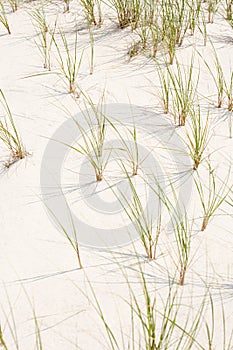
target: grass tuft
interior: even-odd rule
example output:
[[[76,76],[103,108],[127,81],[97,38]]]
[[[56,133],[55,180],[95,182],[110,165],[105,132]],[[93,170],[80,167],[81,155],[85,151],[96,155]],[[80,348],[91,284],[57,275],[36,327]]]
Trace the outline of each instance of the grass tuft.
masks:
[[[27,154],[27,153],[19,135],[10,109],[4,94],[2,90],[0,88],[0,93],[1,101],[5,114],[3,118],[4,119],[0,119],[0,140],[3,142],[10,152],[10,156],[9,160],[4,165],[8,168],[14,163],[20,159],[26,158]]]

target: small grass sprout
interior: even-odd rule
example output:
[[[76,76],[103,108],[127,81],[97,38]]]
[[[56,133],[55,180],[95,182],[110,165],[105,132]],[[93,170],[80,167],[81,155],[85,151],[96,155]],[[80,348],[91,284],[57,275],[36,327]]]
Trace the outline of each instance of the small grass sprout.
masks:
[[[141,41],[140,40],[136,40],[138,41],[135,41],[129,46],[127,54],[129,55],[129,59],[130,59],[138,55],[142,49]]]

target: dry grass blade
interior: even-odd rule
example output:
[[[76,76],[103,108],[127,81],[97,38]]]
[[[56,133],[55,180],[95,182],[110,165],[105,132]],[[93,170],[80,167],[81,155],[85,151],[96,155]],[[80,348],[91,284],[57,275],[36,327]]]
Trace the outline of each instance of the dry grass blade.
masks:
[[[67,208],[67,212],[69,220],[69,223],[71,227],[71,231],[73,232],[68,232],[68,229],[60,222],[59,218],[57,218],[50,208],[46,205],[46,209],[47,209],[54,219],[54,220],[66,238],[71,247],[74,251],[77,258],[79,268],[81,269],[83,268],[80,251],[79,246],[77,231],[73,220],[72,213],[67,203],[66,204]]]
[[[8,350],[8,348],[4,340],[3,334],[1,326],[1,323],[0,325],[0,348],[1,346],[4,350]]]
[[[9,5],[10,4],[12,11],[12,12],[16,12],[18,10],[19,6],[19,4],[20,0],[8,0]]]
[[[64,12],[69,12],[70,10],[70,2],[72,1],[68,0],[64,0],[65,6]]]
[[[4,5],[2,1],[0,1],[0,23],[2,23],[4,27],[5,27],[8,32],[8,34],[11,34],[11,32],[7,17]]]

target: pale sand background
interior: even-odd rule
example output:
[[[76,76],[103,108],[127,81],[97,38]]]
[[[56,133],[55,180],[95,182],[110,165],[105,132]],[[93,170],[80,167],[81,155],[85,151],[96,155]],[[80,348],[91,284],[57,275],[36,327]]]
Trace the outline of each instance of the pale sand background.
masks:
[[[3,329],[9,312],[8,297],[13,308],[17,327],[20,349],[31,350],[35,348],[35,332],[32,309],[34,305],[42,334],[43,349],[54,350],[76,349],[76,345],[85,350],[96,349],[110,349],[104,340],[106,336],[98,316],[82,292],[92,298],[88,281],[89,279],[109,321],[120,334],[119,316],[122,323],[128,325],[130,320],[128,309],[123,299],[128,296],[127,286],[121,268],[126,270],[140,298],[141,294],[140,284],[137,278],[137,263],[132,245],[110,252],[98,252],[81,247],[81,255],[85,271],[78,270],[75,254],[67,241],[51,223],[41,202],[38,197],[40,193],[40,167],[43,153],[49,138],[66,119],[68,115],[60,108],[65,105],[74,115],[79,111],[72,99],[66,92],[66,85],[54,74],[32,78],[22,79],[26,76],[42,72],[42,60],[34,41],[36,37],[30,17],[23,8],[13,14],[9,14],[9,21],[12,28],[12,36],[5,35],[5,29],[0,25],[0,86],[6,96],[23,140],[31,156],[13,166],[9,171],[2,173],[0,180],[0,302],[1,306],[0,319]],[[162,111],[158,98],[154,96],[157,92],[148,79],[158,85],[158,78],[153,61],[140,55],[129,62],[126,54],[132,35],[129,29],[120,30],[106,17],[103,27],[95,30],[95,68],[93,77],[89,75],[89,56],[90,52],[88,31],[84,28],[79,34],[79,48],[85,48],[83,63],[81,67],[80,87],[97,102],[102,90],[106,87],[106,102],[129,103],[153,108],[158,112]],[[233,209],[225,203],[203,234],[197,232],[201,223],[201,210],[195,190],[189,211],[196,218],[194,226],[195,232],[192,248],[193,258],[186,277],[186,284],[183,290],[185,303],[197,306],[206,290],[203,281],[211,288],[216,307],[216,322],[220,320],[220,289],[226,310],[227,333],[231,332],[233,321],[233,237]],[[219,176],[223,178],[232,160],[232,140],[228,136],[228,121],[226,117],[226,108],[216,109],[216,90],[209,73],[199,59],[201,68],[199,91],[203,108],[210,107],[211,132],[212,136],[209,146],[209,151],[217,150],[212,158],[219,171]],[[221,15],[215,15],[214,24],[207,25],[209,37],[213,42],[226,74],[232,70],[233,60],[233,30]],[[173,274],[176,268],[172,260],[166,236],[162,236],[158,259],[150,265],[141,257],[143,268],[147,273],[153,291],[156,287],[162,295],[167,289],[167,271]],[[210,62],[212,61],[211,44],[204,48],[201,35],[197,33],[194,37],[187,36],[182,47],[177,50],[178,61],[186,64],[194,46]],[[72,40],[73,18],[77,5],[72,1],[70,14],[62,14],[62,5],[49,5],[47,9],[50,22],[54,20],[56,11],[60,10],[59,21],[67,30],[68,38]],[[221,322],[215,325],[215,350],[223,350]],[[15,349],[9,329],[5,332],[5,338],[10,350]],[[78,22],[81,28],[84,24],[83,15],[79,9]],[[141,244],[137,241],[136,246],[139,253],[144,254]],[[200,339],[206,346],[206,339],[200,332]],[[203,175],[203,180],[206,175],[204,168],[199,170]],[[56,66],[56,62],[52,61],[52,70]],[[178,130],[178,134],[183,134],[183,130]],[[162,118],[171,118],[163,115]]]

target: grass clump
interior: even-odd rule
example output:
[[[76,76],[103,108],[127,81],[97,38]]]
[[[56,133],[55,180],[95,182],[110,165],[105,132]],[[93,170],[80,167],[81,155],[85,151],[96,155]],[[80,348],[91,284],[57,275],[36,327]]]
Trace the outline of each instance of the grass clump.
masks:
[[[78,32],[75,33],[74,49],[72,51],[72,45],[68,43],[67,37],[64,32],[60,28],[59,32],[62,46],[62,49],[57,39],[53,35],[53,41],[55,45],[58,55],[58,61],[60,69],[60,74],[68,84],[69,88],[69,93],[74,95],[75,97],[79,97],[80,93],[78,90],[78,85],[77,81],[78,75],[82,60],[83,55],[82,53],[79,59],[78,58],[77,46],[78,42]],[[65,53],[63,56],[63,49]]]
[[[107,126],[107,119],[104,110],[103,102],[104,94],[102,96],[99,101],[97,105],[95,105],[90,97],[86,95],[82,92],[84,100],[85,109],[82,111],[84,123],[85,125],[81,124],[78,120],[74,119],[75,124],[78,128],[80,132],[81,136],[81,140],[74,146],[66,145],[78,153],[86,157],[90,163],[95,173],[95,177],[97,182],[99,182],[103,180],[104,171],[108,163],[109,158],[109,154],[105,153],[105,145]]]
[[[92,25],[92,24],[96,26],[101,26],[102,22],[103,22],[102,15],[101,4],[101,0],[80,0],[80,2],[84,10],[85,16],[88,23],[88,25]]]
[[[142,12],[141,1],[139,0],[110,0],[110,6],[115,10],[117,14],[118,24],[119,28],[123,29],[124,28],[131,25],[132,29],[136,29],[138,26],[139,21],[140,17],[140,13]]]
[[[0,89],[1,104],[2,104],[4,112],[3,119],[0,119],[0,140],[3,142],[10,152],[10,156],[9,160],[5,163],[5,166],[9,168],[10,166],[11,165],[20,159],[22,159],[26,157],[27,153],[19,135],[11,112],[3,91]]]
[[[176,241],[177,245],[177,249],[179,261],[179,268],[178,266],[180,278],[179,279],[179,283],[182,287],[184,285],[185,279],[186,274],[190,258],[191,237],[191,233],[192,227],[190,227],[189,220],[186,212],[185,215],[175,224],[174,228]]]
[[[187,144],[189,151],[189,153],[193,161],[193,170],[197,170],[200,164],[204,159],[204,153],[208,145],[210,139],[209,136],[209,112],[204,122],[201,114],[200,105],[196,108],[192,108],[189,113],[190,115],[188,126],[186,129],[186,135],[188,140]]]
[[[176,70],[171,68],[167,66],[167,70],[170,78],[172,89],[173,112],[175,123],[178,118],[178,126],[184,126],[187,118],[192,107],[196,99],[197,90],[199,79],[199,71],[195,82],[193,77],[194,73],[194,56],[193,54],[187,69],[179,64],[178,60],[176,60]]]

